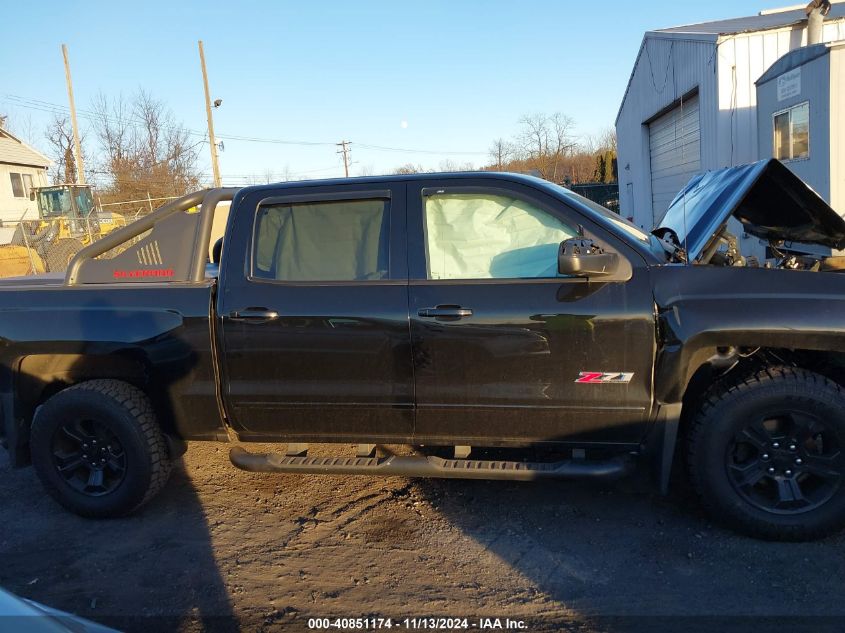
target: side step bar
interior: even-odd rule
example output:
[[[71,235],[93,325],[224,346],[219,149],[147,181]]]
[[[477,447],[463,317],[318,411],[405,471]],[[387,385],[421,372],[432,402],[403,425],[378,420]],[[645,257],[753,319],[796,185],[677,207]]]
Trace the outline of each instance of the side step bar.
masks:
[[[239,446],[230,449],[230,461],[239,469],[256,472],[339,475],[365,475],[528,481],[547,478],[574,479],[615,479],[629,474],[635,465],[630,455],[601,461],[572,460],[544,463],[458,459],[447,459],[431,456],[349,457],[340,458],[324,457],[289,456],[271,453],[265,454],[250,453]]]

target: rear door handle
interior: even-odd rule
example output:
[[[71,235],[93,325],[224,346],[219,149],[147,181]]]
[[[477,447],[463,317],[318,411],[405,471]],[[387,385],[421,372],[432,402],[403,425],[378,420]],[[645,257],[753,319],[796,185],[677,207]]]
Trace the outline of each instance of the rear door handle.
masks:
[[[243,321],[264,322],[274,320],[279,317],[279,313],[274,311],[263,308],[248,308],[234,311],[229,313],[229,319],[236,321]]]
[[[432,308],[423,308],[418,311],[418,316],[425,318],[462,318],[472,316],[473,312],[471,309],[465,308],[458,306],[437,306]]]

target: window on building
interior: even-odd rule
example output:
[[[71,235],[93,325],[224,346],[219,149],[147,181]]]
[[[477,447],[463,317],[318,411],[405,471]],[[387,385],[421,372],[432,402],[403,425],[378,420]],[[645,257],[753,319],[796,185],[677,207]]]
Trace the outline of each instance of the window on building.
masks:
[[[774,114],[773,120],[774,140],[774,157],[781,160],[803,159],[809,157],[809,102],[804,102],[788,109]]]
[[[22,174],[22,178],[25,196],[30,198],[30,199],[34,200],[33,183],[33,178],[31,174]]]
[[[10,175],[13,196],[17,198],[21,198],[25,197],[25,193],[22,178],[20,173],[11,172]]]
[[[542,278],[558,277],[557,254],[560,243],[575,236],[577,232],[546,212],[526,201],[492,193],[452,194],[444,193],[425,197],[426,249],[429,279]]]
[[[386,200],[369,199],[331,202],[271,205],[259,209],[253,241],[253,276],[261,278],[282,281],[361,281],[387,279],[389,264],[389,209]]]

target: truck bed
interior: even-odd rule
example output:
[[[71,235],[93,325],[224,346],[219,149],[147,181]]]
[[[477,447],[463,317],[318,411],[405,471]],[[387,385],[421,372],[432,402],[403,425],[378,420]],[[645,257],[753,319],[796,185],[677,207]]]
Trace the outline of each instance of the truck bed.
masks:
[[[133,285],[115,283],[67,287],[54,274],[20,279],[7,279],[0,281],[0,330],[4,334],[0,351],[0,389],[2,393],[3,433],[10,448],[18,445],[13,439],[20,431],[21,420],[30,420],[35,403],[66,385],[116,371],[127,381],[149,388],[165,428],[184,438],[213,439],[223,433],[217,401],[210,312],[215,290],[214,280],[192,283],[164,283]],[[18,455],[14,461],[26,460],[26,455]]]

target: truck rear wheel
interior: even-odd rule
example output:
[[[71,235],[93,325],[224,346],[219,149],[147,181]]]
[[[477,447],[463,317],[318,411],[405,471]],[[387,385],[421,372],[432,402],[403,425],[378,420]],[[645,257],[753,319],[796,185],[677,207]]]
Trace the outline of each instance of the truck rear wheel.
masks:
[[[37,411],[31,430],[31,455],[37,474],[48,493],[65,508],[85,517],[118,517],[132,512],[151,499],[164,485],[170,474],[171,462],[165,440],[157,423],[151,403],[143,392],[130,384],[115,380],[91,380],[66,389],[49,398]]]
[[[809,540],[823,537],[845,526],[845,394],[840,386],[823,376],[801,369],[786,367],[766,368],[742,380],[716,389],[706,399],[691,427],[688,439],[688,462],[692,484],[714,517],[753,537],[775,540]]]

